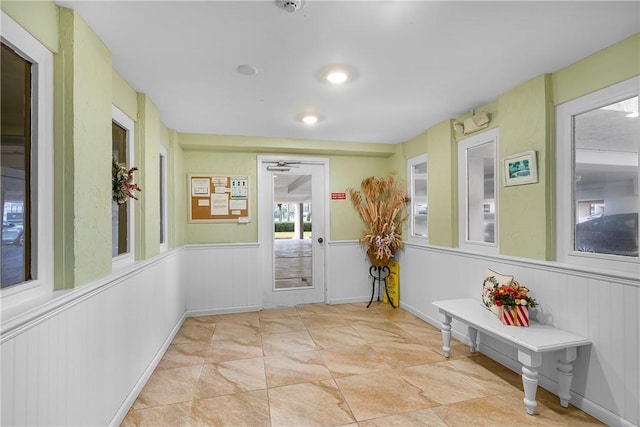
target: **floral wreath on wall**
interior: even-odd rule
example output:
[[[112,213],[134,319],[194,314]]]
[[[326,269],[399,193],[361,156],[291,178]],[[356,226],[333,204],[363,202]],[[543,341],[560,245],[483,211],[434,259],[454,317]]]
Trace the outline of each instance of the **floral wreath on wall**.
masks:
[[[135,166],[128,170],[123,164],[119,164],[114,157],[112,160],[112,199],[119,205],[126,203],[129,198],[138,199],[134,194],[133,191],[142,191],[140,187],[133,182],[133,173],[139,169]]]

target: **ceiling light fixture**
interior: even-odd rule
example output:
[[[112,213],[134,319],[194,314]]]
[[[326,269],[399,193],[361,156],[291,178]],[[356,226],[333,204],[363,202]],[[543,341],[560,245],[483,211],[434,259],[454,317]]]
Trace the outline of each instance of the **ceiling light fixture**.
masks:
[[[318,118],[317,116],[312,114],[308,114],[308,115],[303,116],[302,120],[305,124],[309,125],[313,125],[317,123],[318,122]]]
[[[454,121],[453,126],[455,131],[462,134],[467,135],[488,127],[490,122],[491,118],[489,113],[482,112],[476,113],[475,110],[472,110],[472,116],[468,118],[463,121]]]
[[[308,126],[314,126],[319,122],[324,120],[325,118],[324,116],[316,112],[312,112],[306,111],[308,112],[303,112],[296,115],[295,118],[298,121]]]
[[[352,66],[335,64],[324,67],[317,72],[316,77],[319,81],[333,85],[341,85],[345,83],[351,82],[356,79],[357,73],[356,71]]]
[[[326,76],[326,80],[331,83],[334,84],[341,84],[347,81],[348,77],[347,73],[341,70],[335,70],[337,71],[332,71],[327,74]]]

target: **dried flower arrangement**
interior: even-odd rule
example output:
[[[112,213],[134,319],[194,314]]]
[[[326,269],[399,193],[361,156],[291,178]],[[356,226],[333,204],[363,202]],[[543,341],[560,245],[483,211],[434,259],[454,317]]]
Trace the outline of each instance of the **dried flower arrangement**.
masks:
[[[360,243],[367,249],[367,253],[373,265],[386,265],[394,255],[396,251],[402,249],[403,245],[402,238],[402,226],[407,220],[406,206],[410,200],[405,188],[397,179],[397,172],[392,172],[385,178],[367,177],[361,183],[360,191],[351,187],[347,189],[352,204],[368,228],[360,239]]]
[[[139,169],[136,167],[132,167],[131,169],[127,170],[125,166],[118,163],[114,157],[112,160],[112,199],[119,205],[124,204],[129,198],[138,199],[134,194],[133,191],[142,191],[140,187],[133,182],[133,173]]]

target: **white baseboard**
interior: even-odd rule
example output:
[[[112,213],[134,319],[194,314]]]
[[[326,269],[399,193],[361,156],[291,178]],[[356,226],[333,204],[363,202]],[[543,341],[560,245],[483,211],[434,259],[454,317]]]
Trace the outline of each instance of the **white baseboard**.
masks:
[[[235,313],[254,312],[261,311],[262,307],[258,305],[251,305],[249,306],[244,306],[224,308],[211,309],[203,310],[188,310],[186,313],[186,317],[194,317],[214,315]]]
[[[442,322],[441,320],[432,317],[420,311],[414,307],[406,303],[401,300],[399,306],[403,309],[428,323],[437,328],[440,329]]]
[[[165,353],[171,343],[180,329],[186,318],[186,312],[176,324],[162,345],[141,377],[137,382],[123,403],[110,422],[108,426],[119,426],[123,421],[131,407],[155,370]]]
[[[356,297],[342,298],[332,299],[327,303],[330,304],[336,305],[338,304],[359,303],[364,302],[368,302],[370,298],[370,296],[366,297]]]

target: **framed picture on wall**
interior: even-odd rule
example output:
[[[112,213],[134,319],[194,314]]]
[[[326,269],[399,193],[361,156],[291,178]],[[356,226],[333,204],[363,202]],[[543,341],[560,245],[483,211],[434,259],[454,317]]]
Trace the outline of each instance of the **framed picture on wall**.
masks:
[[[538,183],[538,178],[536,156],[536,150],[530,150],[505,157],[503,161],[504,167],[504,186],[511,186]]]

